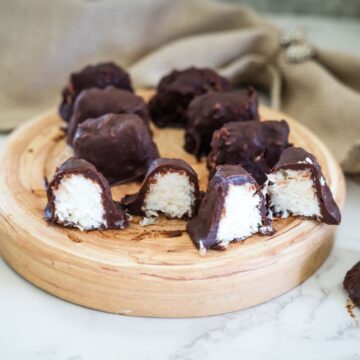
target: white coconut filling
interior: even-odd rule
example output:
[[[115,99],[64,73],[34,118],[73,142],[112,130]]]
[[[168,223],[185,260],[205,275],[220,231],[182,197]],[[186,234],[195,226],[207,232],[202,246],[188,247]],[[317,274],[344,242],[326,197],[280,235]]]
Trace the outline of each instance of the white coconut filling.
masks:
[[[104,219],[104,210],[101,197],[102,191],[100,185],[91,180],[80,175],[71,174],[63,177],[57,189],[53,191],[54,195],[55,215],[58,222],[66,226],[73,226],[77,227],[81,230],[87,230],[99,228],[103,224],[106,228],[106,222]]]
[[[269,182],[268,183],[267,190],[270,197],[270,205],[273,209],[275,214],[279,214],[286,219],[290,214],[297,216],[315,217],[320,218],[321,214],[319,203],[316,194],[314,184],[312,178],[310,169],[302,170],[289,170],[281,170],[271,174],[268,177]]]
[[[194,186],[190,181],[188,176],[183,172],[168,172],[166,173],[159,173],[155,174],[150,185],[144,200],[144,205],[143,210],[145,213],[146,217],[157,217],[160,212],[171,218],[180,218],[185,215],[192,216],[192,210],[195,200],[195,190]]]
[[[257,232],[262,225],[262,219],[259,207],[261,199],[253,184],[235,185],[230,184],[224,203],[224,208],[221,220],[220,220],[217,233],[217,241],[219,241],[219,246],[226,247],[232,240],[241,240]]]

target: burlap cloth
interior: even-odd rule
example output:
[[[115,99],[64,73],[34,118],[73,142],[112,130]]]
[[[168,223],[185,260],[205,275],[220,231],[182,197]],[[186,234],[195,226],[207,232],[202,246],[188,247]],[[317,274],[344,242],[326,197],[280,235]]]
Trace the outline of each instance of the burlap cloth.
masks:
[[[251,83],[268,90],[273,105],[304,123],[322,138],[348,173],[360,172],[360,59],[345,55],[316,49],[312,59],[298,63],[289,63],[279,43],[279,30],[253,11],[243,6],[204,0],[64,0],[60,1],[38,0],[0,0],[0,110],[0,131],[9,130],[34,115],[58,103],[60,99],[60,90],[66,81],[69,73],[91,63],[112,60],[128,68],[137,87],[153,87],[162,75],[174,68],[183,68],[192,65],[215,68],[238,84]]]

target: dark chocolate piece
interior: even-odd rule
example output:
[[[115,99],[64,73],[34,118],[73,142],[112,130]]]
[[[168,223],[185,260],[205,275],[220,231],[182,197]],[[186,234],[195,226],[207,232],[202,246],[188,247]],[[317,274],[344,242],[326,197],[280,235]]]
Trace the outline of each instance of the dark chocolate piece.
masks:
[[[210,179],[215,172],[216,166],[227,164],[235,165],[239,164],[245,168],[256,180],[261,185],[266,181],[267,177],[266,175],[278,160],[283,150],[291,145],[288,143],[289,127],[285,120],[280,121],[264,121],[234,122],[225,124],[224,127],[214,132],[211,144],[211,150],[207,160],[207,165],[210,172]]]
[[[186,113],[188,106],[194,97],[212,91],[227,91],[232,89],[228,80],[209,69],[200,69],[192,67],[181,71],[175,70],[161,79],[157,87],[157,94],[153,97],[149,103],[149,108],[152,120],[159,127],[168,127],[166,126],[183,127],[186,125]]]
[[[246,91],[216,92],[212,92],[202,95],[196,97],[190,104],[187,111],[187,123],[185,137],[185,150],[190,153],[194,154],[199,161],[202,155],[207,155],[210,151],[210,145],[212,137],[214,131],[219,129],[227,123],[232,122],[241,122],[253,120],[259,120],[258,105],[258,99],[256,91],[251,87]]]
[[[93,165],[82,159],[70,158],[60,165],[56,170],[52,180],[47,186],[47,194],[48,202],[45,209],[44,216],[47,221],[53,223],[69,227],[76,227],[82,230],[109,229],[120,229],[128,226],[128,222],[125,213],[113,202],[109,185],[105,178],[97,170]]]
[[[73,111],[73,107],[77,97],[83,90],[91,88],[98,88],[103,89],[110,85],[122,89],[129,91],[133,91],[129,75],[125,70],[113,63],[109,62],[110,63],[101,63],[93,66],[91,65],[86,67],[78,72],[71,74],[68,85],[62,90],[62,102],[59,107],[60,116],[67,122],[69,122]]]
[[[272,232],[271,222],[266,216],[266,211],[265,198],[259,186],[253,177],[243,168],[239,165],[220,165],[210,182],[207,190],[198,211],[198,215],[187,224],[187,230],[196,247],[201,250],[212,248],[226,248],[229,243],[234,240],[242,240],[256,233],[268,234]]]
[[[69,145],[72,145],[73,139],[78,126],[78,125],[88,119],[96,118],[109,113],[118,114],[136,114],[143,120],[145,124],[148,124],[149,120],[147,105],[141,97],[127,91],[115,88],[111,86],[104,89],[99,89],[95,88],[83,91],[79,96],[74,106],[74,111],[69,124],[67,136],[67,141]]]
[[[311,154],[302,148],[292,147],[285,150],[269,175],[267,188],[269,199],[269,205],[275,216],[287,217],[290,214],[297,216],[311,217],[328,224],[340,224],[341,218],[339,209],[333,198],[331,191],[328,186],[317,159]]]
[[[75,135],[74,142],[74,152],[77,157],[85,159],[94,165],[106,178],[111,184],[118,183],[124,183],[138,178],[144,176],[149,166],[153,160],[159,157],[159,154],[156,145],[153,141],[148,127],[139,116],[132,114],[107,114],[95,119],[90,119],[80,124]]]
[[[344,279],[343,284],[344,288],[349,294],[349,296],[352,301],[356,306],[360,307],[360,261],[359,261],[348,271]]]
[[[149,168],[138,193],[130,195],[126,195],[121,201],[131,214],[138,215],[142,215],[149,218],[156,217],[161,213],[170,218],[190,218],[195,215],[198,206],[200,193],[199,192],[198,178],[196,173],[190,165],[181,159],[160,158],[153,161]]]

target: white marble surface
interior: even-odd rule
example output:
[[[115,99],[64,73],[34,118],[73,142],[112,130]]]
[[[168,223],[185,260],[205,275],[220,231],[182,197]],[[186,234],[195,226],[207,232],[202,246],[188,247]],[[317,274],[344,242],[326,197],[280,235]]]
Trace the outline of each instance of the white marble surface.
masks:
[[[221,316],[193,319],[170,319],[136,318],[107,314],[77,306],[58,299],[38,289],[20,277],[0,259],[0,360],[63,360],[174,359],[292,359],[331,360],[360,359],[360,311],[355,309],[356,319],[351,318],[345,309],[347,296],[342,289],[342,281],[345,273],[360,257],[360,234],[357,227],[360,211],[360,185],[348,179],[348,196],[335,247],[331,255],[319,271],[302,285],[286,294],[264,304],[253,308]],[[296,23],[304,21],[306,27],[312,31],[311,39],[328,47],[360,53],[358,40],[360,33],[360,24],[307,18],[300,21],[297,16]],[[287,25],[293,22],[291,18],[282,16],[277,22]],[[6,137],[0,136],[0,149]]]

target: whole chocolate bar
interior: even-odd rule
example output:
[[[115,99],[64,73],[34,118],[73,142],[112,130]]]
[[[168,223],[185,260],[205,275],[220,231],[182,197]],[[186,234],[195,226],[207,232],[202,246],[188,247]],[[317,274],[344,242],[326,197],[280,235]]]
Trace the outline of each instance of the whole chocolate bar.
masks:
[[[106,178],[110,184],[128,182],[144,176],[149,166],[153,160],[160,157],[155,143],[153,142],[149,128],[139,116],[132,114],[107,114],[97,118],[87,120],[79,125],[74,140],[74,152],[77,157],[85,159],[94,165]]]
[[[131,214],[144,216],[147,218],[158,217],[160,212],[169,218],[190,218],[194,216],[198,207],[200,194],[197,175],[193,168],[187,163],[181,159],[165,158],[160,158],[153,161],[149,168],[138,193],[126,196],[120,201]]]
[[[102,63],[93,66],[91,65],[86,67],[80,71],[70,75],[69,84],[62,90],[62,102],[59,107],[59,111],[60,115],[66,122],[70,121],[73,111],[73,107],[77,97],[83,90],[91,88],[98,88],[103,89],[110,85],[122,89],[129,91],[133,91],[129,75],[126,71],[112,62]]]
[[[76,131],[79,124],[88,119],[95,118],[109,113],[120,114],[137,114],[147,125],[149,121],[149,117],[147,105],[141,97],[129,92],[111,86],[104,89],[99,89],[95,88],[83,91],[78,97],[74,106],[74,110],[69,125],[67,135],[67,141],[69,145],[72,145],[73,139]]]
[[[315,218],[319,221],[329,224],[339,224],[341,220],[340,212],[338,207],[327,184],[317,159],[311,154],[302,148],[294,147],[284,150],[284,151],[268,176],[267,192],[269,199],[269,206],[275,216],[286,217],[290,215]]]
[[[230,242],[236,240],[242,240],[256,233],[268,234],[272,232],[271,222],[266,215],[266,211],[265,198],[259,186],[253,177],[243,168],[239,165],[220,165],[210,182],[207,190],[199,208],[197,216],[190,221],[187,225],[187,230],[196,247],[201,250],[212,248],[222,249],[227,247]]]
[[[348,293],[350,298],[356,306],[360,307],[360,261],[354,265],[347,273],[344,279],[343,284],[344,288]]]
[[[288,124],[283,120],[279,121],[271,120],[267,121],[232,122],[224,125],[224,127],[214,132],[211,144],[211,149],[207,161],[207,165],[210,172],[210,178],[215,172],[217,165],[229,164],[234,165],[239,164],[245,168],[256,180],[261,186],[267,179],[266,175],[278,160],[283,150],[291,145],[288,142],[289,129]]]
[[[254,120],[259,120],[258,105],[258,99],[256,91],[251,87],[246,91],[216,92],[212,92],[202,95],[196,97],[190,104],[187,111],[187,121],[185,137],[185,150],[190,153],[194,154],[198,160],[204,155],[208,155],[213,132],[228,123],[238,121],[240,122]]]
[[[152,120],[159,127],[168,127],[166,126],[183,127],[186,125],[186,113],[188,106],[194,97],[212,91],[226,91],[231,90],[231,86],[228,80],[209,69],[201,69],[193,67],[181,71],[175,70],[161,79],[157,87],[157,94],[153,97],[149,103],[149,108]]]
[[[128,226],[128,222],[125,213],[113,202],[109,185],[104,177],[96,169],[93,165],[82,159],[70,158],[60,165],[56,170],[52,180],[47,186],[47,194],[48,202],[45,209],[44,216],[47,221],[53,223],[68,227],[75,227],[81,230],[110,229],[121,229]]]

